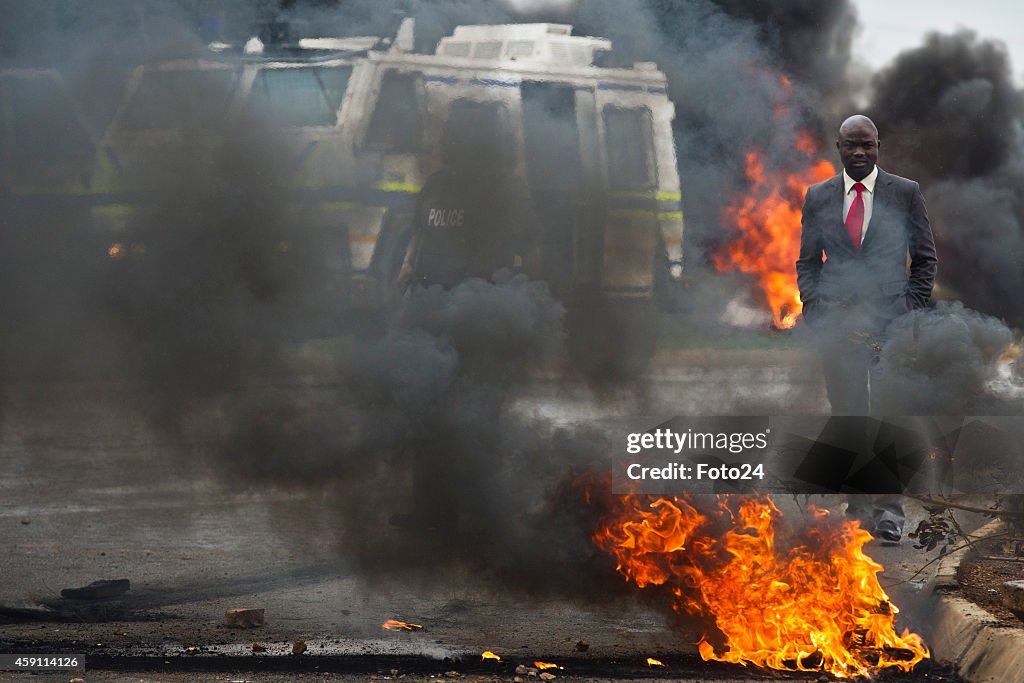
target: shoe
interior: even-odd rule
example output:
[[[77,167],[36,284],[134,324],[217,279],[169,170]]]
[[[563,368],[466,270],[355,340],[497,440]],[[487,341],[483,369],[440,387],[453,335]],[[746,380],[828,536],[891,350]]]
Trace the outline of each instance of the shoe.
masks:
[[[877,506],[874,510],[874,517],[875,537],[889,543],[898,543],[902,536],[905,519],[905,514],[900,505],[890,504]]]
[[[875,526],[874,534],[878,538],[889,543],[899,543],[901,539],[903,530],[902,525],[896,519],[880,519]]]

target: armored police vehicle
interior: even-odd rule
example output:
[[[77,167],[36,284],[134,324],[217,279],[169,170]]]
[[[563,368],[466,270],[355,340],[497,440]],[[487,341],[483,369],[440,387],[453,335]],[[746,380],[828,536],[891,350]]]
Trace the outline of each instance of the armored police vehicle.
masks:
[[[339,316],[384,309],[399,297],[394,283],[407,244],[414,200],[426,178],[441,166],[440,137],[450,111],[468,101],[488,112],[507,144],[509,169],[525,182],[541,226],[540,262],[533,267],[569,308],[572,337],[596,349],[604,345],[642,360],[652,349],[650,322],[658,289],[681,274],[683,224],[673,129],[674,108],[668,97],[665,75],[652,63],[636,63],[627,68],[602,66],[612,48],[610,40],[572,35],[569,25],[541,24],[459,26],[428,55],[411,51],[411,20],[406,20],[393,43],[372,38],[301,40],[295,48],[281,52],[250,41],[243,56],[211,52],[209,58],[169,61],[138,66],[127,84],[122,102],[99,146],[92,184],[109,200],[92,206],[91,224],[113,259],[147,259],[152,249],[132,228],[150,208],[136,186],[146,159],[196,153],[219,133],[256,121],[273,127],[277,170],[286,169],[293,224],[302,227],[288,239],[331,246],[321,254],[331,272],[326,284],[333,310],[320,313]],[[280,243],[282,258],[302,245]]]

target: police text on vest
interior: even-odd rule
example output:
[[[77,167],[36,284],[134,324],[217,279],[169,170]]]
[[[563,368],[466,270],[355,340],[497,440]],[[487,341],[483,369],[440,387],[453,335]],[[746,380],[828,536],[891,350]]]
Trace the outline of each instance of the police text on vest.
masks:
[[[465,209],[429,209],[427,224],[432,227],[462,227],[464,221],[465,213]]]

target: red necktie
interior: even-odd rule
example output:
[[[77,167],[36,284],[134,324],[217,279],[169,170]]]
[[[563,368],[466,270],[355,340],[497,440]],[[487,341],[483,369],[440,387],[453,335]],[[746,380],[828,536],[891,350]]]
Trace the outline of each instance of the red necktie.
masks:
[[[860,182],[855,182],[853,186],[857,194],[851,205],[849,212],[846,218],[845,225],[856,250],[860,249],[865,208],[862,194],[866,187]]]

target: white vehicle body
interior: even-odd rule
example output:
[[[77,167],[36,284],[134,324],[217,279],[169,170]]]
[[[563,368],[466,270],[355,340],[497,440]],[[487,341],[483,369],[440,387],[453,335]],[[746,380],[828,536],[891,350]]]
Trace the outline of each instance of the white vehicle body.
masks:
[[[570,36],[570,26],[549,24],[460,27],[440,42],[434,55],[401,50],[402,37],[389,49],[314,57],[215,58],[171,61],[137,67],[127,85],[124,98],[99,146],[93,190],[107,199],[92,208],[94,227],[115,241],[131,230],[133,216],[147,207],[130,198],[135,165],[196,138],[188,129],[231,130],[253,120],[273,123],[275,140],[288,149],[289,183],[296,193],[296,216],[309,230],[333,234],[340,250],[333,254],[341,297],[354,307],[375,307],[385,304],[405,245],[412,203],[427,177],[440,167],[440,132],[454,102],[466,100],[492,105],[508,131],[513,171],[526,180],[545,231],[545,273],[564,297],[587,289],[609,299],[650,301],[662,271],[678,276],[682,257],[683,220],[673,131],[674,107],[668,97],[665,75],[652,64],[637,64],[630,68],[604,68],[592,64],[596,53],[611,49],[607,40]],[[185,111],[160,93],[162,89],[189,89],[204,105]]]

